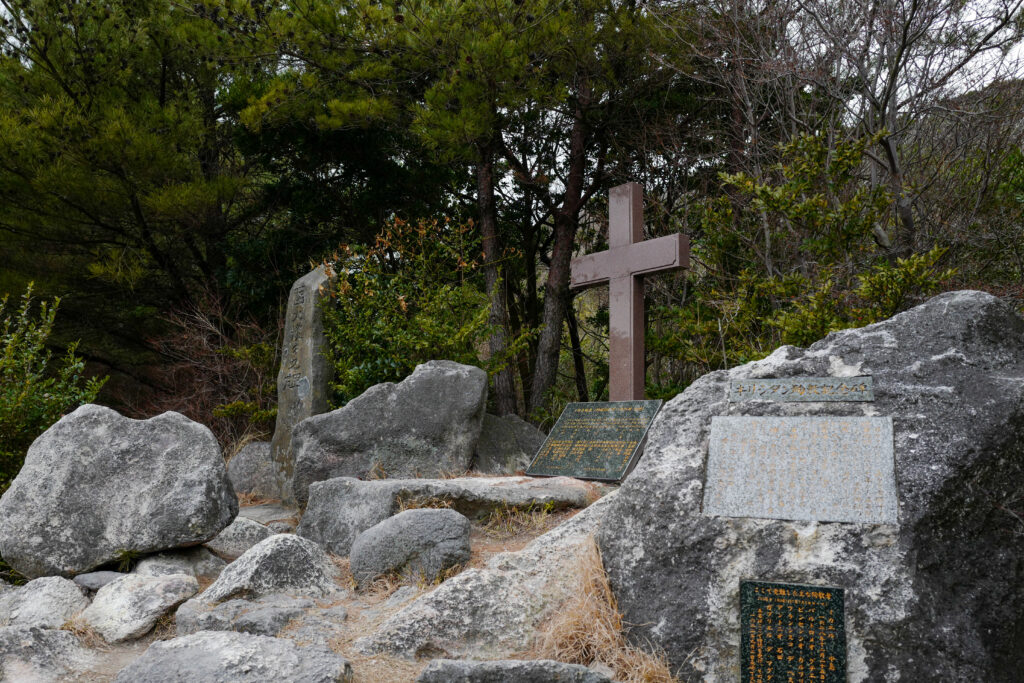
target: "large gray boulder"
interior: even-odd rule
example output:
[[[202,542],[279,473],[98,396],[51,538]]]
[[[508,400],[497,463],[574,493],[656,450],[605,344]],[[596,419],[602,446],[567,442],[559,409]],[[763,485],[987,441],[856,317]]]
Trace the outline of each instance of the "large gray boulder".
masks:
[[[86,404],[58,421],[31,445],[20,473],[0,500],[0,554],[16,570],[29,577],[52,575],[72,576],[135,553],[146,553],[201,543],[214,537],[236,516],[238,504],[225,470],[219,444],[207,428],[173,411],[145,420],[131,420],[106,407]]]
[[[481,433],[476,445],[475,454],[472,467],[476,472],[501,475],[510,475],[527,469],[546,439],[545,434],[532,425],[515,415],[498,416],[486,414],[484,418]]]
[[[1024,532],[1013,501],[1020,501],[1024,469],[1024,319],[988,293],[963,291],[944,294],[889,320],[863,328],[834,333],[806,349],[782,347],[762,361],[706,375],[665,405],[651,429],[645,456],[617,494],[603,520],[598,536],[605,565],[625,621],[634,625],[631,636],[663,649],[684,680],[735,681],[740,677],[739,583],[741,579],[845,588],[848,681],[1017,681],[1024,663]],[[829,523],[705,516],[702,507],[711,417],[723,415],[893,416],[898,524]],[[876,400],[871,403],[727,403],[730,379],[872,375]]]
[[[290,640],[228,631],[205,631],[170,640],[153,642],[144,654],[118,673],[114,683],[193,683],[197,681],[209,683],[346,683],[352,680],[352,668],[347,660],[320,645],[300,647]]]
[[[440,659],[431,661],[417,679],[415,683],[612,683],[611,679],[584,666],[549,660],[521,660],[469,661]]]
[[[47,629],[36,627],[1,627],[0,632],[0,681],[15,683],[41,683],[73,681],[81,679],[80,675],[97,661],[96,655],[85,648],[70,631]]]
[[[271,443],[258,441],[248,443],[228,461],[227,469],[229,478],[236,493],[253,495],[268,498],[280,498],[281,491],[275,466],[271,458]]]
[[[412,374],[400,383],[384,383],[372,387],[340,409],[304,420],[294,429],[291,446],[295,458],[294,491],[295,499],[304,505],[310,483],[342,476],[359,477],[426,477],[465,472],[469,467],[482,424],[486,404],[487,374],[481,369],[448,361],[432,361],[418,366]]]
[[[0,594],[0,627],[36,627],[57,629],[89,605],[89,601],[83,589],[70,580],[60,577],[42,577],[28,582],[24,585]]]
[[[117,643],[138,638],[149,632],[155,625],[158,619],[198,592],[199,584],[194,576],[185,574],[154,576],[128,574],[105,585],[99,589],[91,605],[81,613],[80,619],[109,643]]]
[[[411,509],[389,518],[365,531],[356,538],[351,549],[350,564],[353,577],[361,586],[384,574],[407,572],[430,583],[445,570],[470,560],[470,522],[466,517],[451,509]]]
[[[289,592],[300,596],[317,598],[333,594],[338,588],[336,583],[337,571],[325,552],[316,543],[290,534],[277,534],[258,543],[233,562],[220,574],[219,578],[196,599],[207,604],[212,604],[233,598],[251,599],[277,592]]]
[[[407,479],[362,481],[352,478],[342,477],[312,484],[309,490],[309,502],[296,533],[317,542],[333,553],[348,556],[353,541],[359,534],[397,513],[404,503],[426,508],[438,502],[470,518],[481,519],[495,511],[511,509],[528,510],[556,510],[585,507],[602,494],[602,489],[595,484],[565,477],[540,478],[520,477],[467,477],[447,479]]]

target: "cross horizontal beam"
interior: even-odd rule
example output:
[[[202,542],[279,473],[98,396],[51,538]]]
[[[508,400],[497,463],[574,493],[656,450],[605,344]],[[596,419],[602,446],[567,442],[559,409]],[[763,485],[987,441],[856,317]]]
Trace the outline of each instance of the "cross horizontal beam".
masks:
[[[570,285],[573,289],[605,284],[612,280],[633,276],[640,276],[660,271],[681,268],[689,268],[689,252],[687,236],[680,234],[674,234],[655,239],[612,248],[608,250],[579,257],[572,261]]]

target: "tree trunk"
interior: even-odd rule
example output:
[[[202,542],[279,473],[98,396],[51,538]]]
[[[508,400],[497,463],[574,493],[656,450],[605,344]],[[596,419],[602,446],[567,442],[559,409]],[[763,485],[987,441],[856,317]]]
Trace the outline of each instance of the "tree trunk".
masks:
[[[492,151],[488,148],[483,151],[482,159],[477,168],[478,205],[480,213],[480,224],[484,262],[483,266],[490,309],[488,321],[491,328],[489,347],[491,358],[503,358],[508,344],[508,319],[502,278],[500,270],[501,247],[497,230],[497,225]],[[504,415],[516,413],[516,397],[513,371],[509,359],[505,359],[505,366],[494,375],[494,380],[497,415]]]
[[[554,236],[551,259],[545,291],[541,333],[538,343],[537,358],[530,395],[529,409],[532,413],[543,405],[548,390],[554,385],[557,372],[570,271],[570,266],[576,227],[575,216],[562,211],[555,215]]]
[[[572,302],[573,298],[572,294],[566,289],[565,315],[569,332],[574,366],[574,373],[578,396],[580,402],[589,402],[589,395],[577,322]]]

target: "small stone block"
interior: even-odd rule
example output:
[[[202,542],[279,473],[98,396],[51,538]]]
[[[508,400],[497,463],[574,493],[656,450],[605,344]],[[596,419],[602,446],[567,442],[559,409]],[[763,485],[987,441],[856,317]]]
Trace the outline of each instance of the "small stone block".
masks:
[[[619,481],[627,475],[640,457],[649,427],[661,406],[662,400],[647,401],[568,403],[526,473],[530,476],[565,476],[606,481]]]
[[[712,418],[703,513],[709,516],[750,517],[790,520],[896,524],[898,520],[893,447],[893,425],[891,417],[759,417],[725,416]]]

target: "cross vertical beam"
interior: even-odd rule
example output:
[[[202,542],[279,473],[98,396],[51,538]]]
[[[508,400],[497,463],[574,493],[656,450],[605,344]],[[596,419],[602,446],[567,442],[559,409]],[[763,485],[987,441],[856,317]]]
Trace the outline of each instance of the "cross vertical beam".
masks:
[[[689,258],[688,239],[680,234],[643,241],[642,191],[638,183],[628,183],[612,188],[609,193],[609,250],[576,258],[571,263],[571,288],[578,288],[604,284],[609,284],[609,401],[640,400],[644,399],[645,369],[645,343],[643,285],[643,274],[687,268]]]

